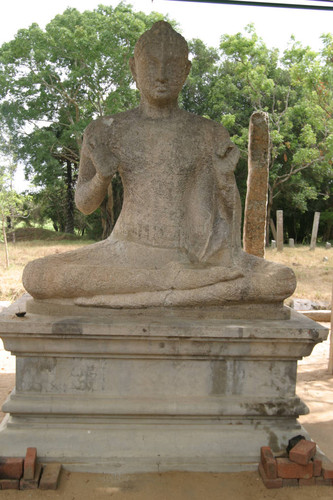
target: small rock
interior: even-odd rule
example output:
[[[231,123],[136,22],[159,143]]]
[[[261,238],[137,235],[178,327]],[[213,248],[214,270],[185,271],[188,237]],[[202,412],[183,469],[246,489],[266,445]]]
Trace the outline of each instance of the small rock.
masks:
[[[320,301],[311,302],[311,309],[316,310],[326,310],[330,309],[330,302]]]
[[[291,308],[292,308],[299,311],[307,311],[312,309],[312,304],[310,300],[308,299],[293,299],[291,303]]]

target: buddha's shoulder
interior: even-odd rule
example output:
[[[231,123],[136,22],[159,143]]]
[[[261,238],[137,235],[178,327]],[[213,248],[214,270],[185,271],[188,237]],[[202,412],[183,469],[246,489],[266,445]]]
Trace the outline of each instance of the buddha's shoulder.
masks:
[[[94,120],[89,124],[85,130],[85,134],[91,134],[100,133],[102,134],[109,133],[111,129],[116,129],[127,124],[132,122],[137,119],[138,115],[138,110],[136,108],[131,110],[111,115],[102,116]]]
[[[183,110],[182,112],[184,121],[187,121],[189,128],[196,128],[200,131],[213,136],[214,137],[218,137],[219,139],[224,138],[227,140],[231,139],[227,130],[223,125],[208,118],[203,117]]]

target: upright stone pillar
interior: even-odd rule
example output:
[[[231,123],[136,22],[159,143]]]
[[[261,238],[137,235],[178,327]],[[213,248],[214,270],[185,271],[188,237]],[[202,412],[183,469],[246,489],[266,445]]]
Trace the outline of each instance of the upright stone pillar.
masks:
[[[320,214],[320,212],[315,212],[313,224],[312,233],[311,239],[310,250],[315,250],[317,237],[319,224]]]
[[[277,229],[277,251],[283,252],[283,210],[278,210],[276,211]]]
[[[269,144],[268,115],[263,112],[256,112],[251,115],[249,130],[248,165],[247,191],[245,207],[245,212],[243,234],[243,247],[246,252],[264,258],[267,209],[267,194],[268,178],[269,156]]]
[[[272,218],[271,217],[269,222],[270,228],[272,232],[273,236],[273,237],[276,241],[277,239],[277,234],[274,222]]]

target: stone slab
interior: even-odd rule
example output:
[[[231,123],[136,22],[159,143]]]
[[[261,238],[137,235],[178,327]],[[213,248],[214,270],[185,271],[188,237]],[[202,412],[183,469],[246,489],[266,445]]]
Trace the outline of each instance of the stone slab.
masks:
[[[307,317],[315,321],[320,322],[330,322],[332,313],[331,310],[311,310],[309,311],[303,311],[302,314]]]
[[[257,469],[260,456],[260,443],[268,443],[276,450],[294,434],[307,432],[293,419],[230,419],[207,419],[200,417],[189,419],[166,418],[161,415],[158,419],[148,418],[141,421],[133,417],[112,422],[89,418],[85,421],[80,419],[68,418],[67,422],[62,419],[55,419],[43,424],[40,419],[8,425],[4,422],[0,429],[0,444],[3,449],[16,453],[23,448],[22,443],[35,442],[43,463],[54,462],[57,458],[67,470],[87,472],[114,473],[158,472],[175,470],[213,472],[227,472]]]
[[[270,446],[274,452],[286,445],[291,437],[302,432],[296,417],[309,411],[295,393],[297,360],[311,353],[313,347],[327,336],[327,329],[293,311],[289,320],[230,319],[222,318],[216,309],[187,311],[114,311],[110,314],[90,316],[49,316],[28,312],[23,316],[8,314],[0,316],[0,332],[6,349],[16,355],[16,387],[2,408],[9,415],[1,426],[0,447],[7,456],[23,456],[27,447],[37,447],[41,462],[62,462],[68,469],[105,472],[137,472],[165,470],[227,471],[256,469],[261,446]]]
[[[109,318],[125,316],[125,317],[152,316],[156,318],[160,315],[163,317],[172,317],[176,316],[185,317],[190,317],[194,319],[209,315],[219,319],[263,319],[268,320],[283,319],[289,319],[290,315],[289,308],[285,307],[280,303],[248,303],[226,304],[222,306],[200,307],[178,307],[174,309],[159,307],[135,309],[110,309],[103,307],[98,307],[80,306],[76,305],[72,299],[62,299],[42,300],[32,299],[30,295],[26,294],[22,299],[20,309],[23,309],[29,313],[48,316],[59,316],[98,317]]]

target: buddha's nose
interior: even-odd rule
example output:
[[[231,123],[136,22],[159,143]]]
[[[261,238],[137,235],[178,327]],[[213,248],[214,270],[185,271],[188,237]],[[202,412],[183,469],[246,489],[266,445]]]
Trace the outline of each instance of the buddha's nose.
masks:
[[[165,83],[167,80],[166,66],[162,64],[159,67],[157,76],[157,80],[162,83]]]

